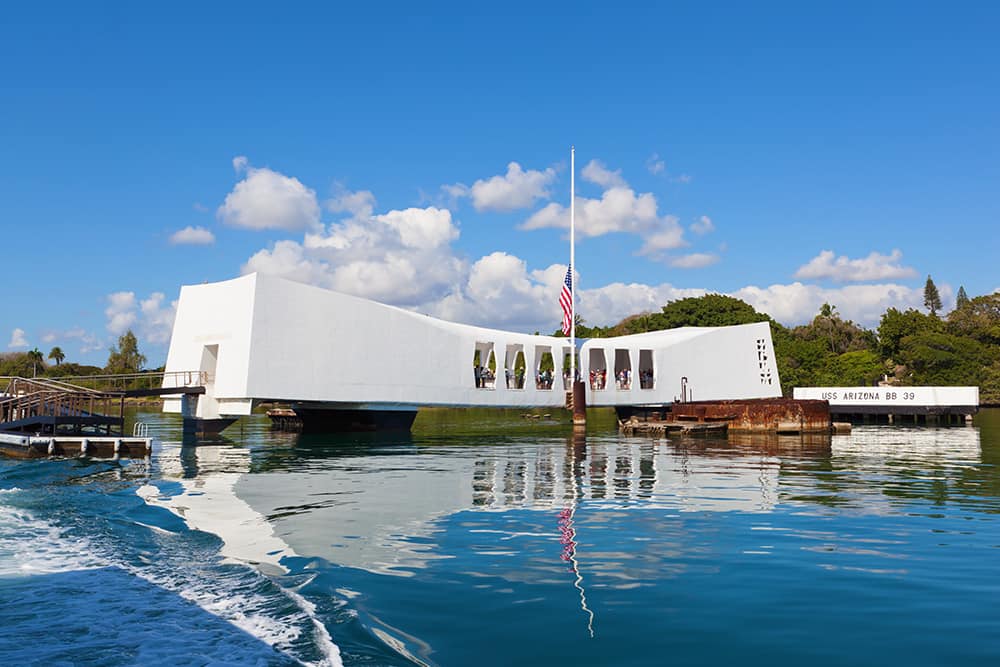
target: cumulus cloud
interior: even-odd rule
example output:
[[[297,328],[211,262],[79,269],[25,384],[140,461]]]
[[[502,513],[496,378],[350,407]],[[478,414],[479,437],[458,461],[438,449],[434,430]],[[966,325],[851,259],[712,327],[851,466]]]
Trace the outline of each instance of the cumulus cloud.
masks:
[[[669,265],[675,268],[688,269],[692,269],[703,268],[715,264],[720,260],[719,256],[713,253],[692,253],[672,258],[668,260]]]
[[[424,312],[448,320],[516,330],[550,333],[558,328],[561,315],[556,299],[566,272],[566,264],[553,264],[544,269],[529,271],[524,260],[504,252],[495,252],[482,258],[473,264],[464,283],[445,298],[426,308]],[[667,284],[657,285],[613,283],[609,285],[577,291],[578,311],[590,325],[607,325],[616,323],[627,316],[642,312],[657,311],[670,300],[705,294],[701,289],[679,289]]]
[[[459,237],[459,229],[449,210],[435,207],[402,209],[373,216],[374,197],[367,191],[355,193],[344,192],[328,207],[351,215],[317,233],[306,234],[302,242],[283,240],[254,254],[243,266],[243,273],[258,272],[282,276],[347,293],[401,305],[416,306],[447,293],[463,270],[464,262],[453,255],[450,244]]]
[[[108,305],[105,311],[107,320],[106,327],[109,332],[115,335],[121,335],[135,324],[137,319],[136,310],[136,300],[134,292],[122,291],[109,294],[106,298]]]
[[[852,285],[831,289],[811,284],[797,282],[790,284],[776,284],[765,288],[748,286],[735,291],[732,295],[749,303],[762,312],[770,314],[775,320],[790,326],[808,322],[817,314],[823,303],[835,305],[842,317],[870,326],[876,325],[884,311],[889,307],[900,309],[921,308],[923,297],[922,288],[911,288],[893,283],[864,285]]]
[[[188,226],[175,232],[170,236],[169,241],[172,245],[209,245],[215,243],[215,235],[209,230],[200,226]]]
[[[11,338],[8,344],[8,349],[18,349],[27,348],[29,345],[26,336],[26,332],[20,328],[14,328],[11,335]]]
[[[649,172],[654,175],[657,175],[665,171],[665,163],[657,153],[653,153],[646,161],[646,167]]]
[[[638,196],[631,188],[613,187],[604,192],[600,199],[576,197],[576,232],[585,236],[600,236],[608,233],[619,232],[641,233],[651,229],[661,222],[657,214],[657,203],[653,193],[644,193]],[[570,225],[570,217],[568,207],[552,202],[532,215],[521,225],[521,229],[530,230],[546,228],[559,228],[568,229]]]
[[[655,259],[662,259],[664,251],[683,247],[687,245],[683,237],[683,230],[676,216],[668,215],[656,221],[643,236],[645,242],[637,254],[651,257]]]
[[[51,336],[51,341],[60,340],[74,340],[79,341],[80,345],[79,349],[80,353],[85,354],[102,349],[106,347],[105,341],[97,336],[93,332],[89,332],[81,327],[74,327],[64,331],[51,332],[47,337]]]
[[[366,217],[372,215],[376,202],[373,193],[367,190],[352,192],[343,188],[342,186],[338,186],[338,191],[336,195],[325,202],[327,210],[334,213],[346,212],[355,217]]]
[[[160,292],[154,292],[144,299],[138,299],[133,291],[121,291],[110,294],[106,297],[108,304],[105,313],[107,319],[106,328],[112,335],[121,335],[131,328],[140,340],[153,344],[163,344],[169,340],[176,312],[177,300],[165,304],[166,296]],[[86,345],[88,342],[86,334],[79,330],[81,339]]]
[[[296,230],[316,229],[320,227],[320,210],[315,191],[307,187],[297,179],[266,168],[255,168],[249,165],[245,157],[239,156],[233,160],[234,169],[239,173],[246,173],[245,178],[237,183],[217,211],[216,216],[222,222],[228,225],[257,230],[271,229]]]
[[[915,269],[899,265],[902,255],[901,251],[895,248],[890,255],[883,255],[874,251],[864,258],[852,259],[846,256],[836,256],[832,250],[822,250],[820,254],[798,269],[794,275],[796,279],[813,280],[832,280],[838,282],[861,282],[912,278],[918,275]]]
[[[699,216],[697,221],[691,225],[690,229],[694,234],[703,235],[713,232],[715,228],[714,224],[708,216]]]
[[[605,188],[618,187],[627,187],[627,184],[621,174],[621,170],[610,171],[600,160],[593,159],[581,170],[581,177],[585,180]]]
[[[553,168],[548,168],[542,171],[534,170],[524,170],[519,163],[511,161],[508,165],[506,174],[478,180],[470,187],[460,183],[442,187],[443,191],[453,199],[466,196],[470,197],[477,212],[490,210],[504,212],[531,207],[538,199],[548,199],[550,195],[548,188],[557,175]]]
[[[658,285],[649,285],[637,283],[613,283],[602,287],[581,290],[578,297],[580,313],[590,325],[605,326],[614,324],[631,315],[647,312],[659,312],[664,305],[673,300],[704,295],[707,290],[695,288],[678,288],[666,283]]]

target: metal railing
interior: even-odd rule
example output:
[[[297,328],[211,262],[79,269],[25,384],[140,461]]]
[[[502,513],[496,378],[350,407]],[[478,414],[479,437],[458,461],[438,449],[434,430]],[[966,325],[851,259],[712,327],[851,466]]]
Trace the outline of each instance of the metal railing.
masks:
[[[101,392],[92,390],[67,389],[42,382],[20,378],[15,378],[8,382],[6,391],[0,398],[0,424],[20,421],[36,417],[75,418],[95,417],[116,414],[121,418],[124,406],[121,394]]]
[[[125,374],[109,374],[82,376],[68,376],[49,379],[61,382],[70,382],[75,386],[82,388],[89,388],[102,391],[124,391],[146,389],[191,387],[206,386],[212,379],[208,371],[159,371]]]

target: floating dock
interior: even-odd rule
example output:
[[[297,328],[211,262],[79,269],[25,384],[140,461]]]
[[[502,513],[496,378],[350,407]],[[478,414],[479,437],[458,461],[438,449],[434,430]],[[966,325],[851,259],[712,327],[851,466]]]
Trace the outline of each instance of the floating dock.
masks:
[[[0,453],[15,458],[27,459],[51,457],[83,457],[116,459],[121,458],[150,458],[152,450],[152,440],[148,438],[126,437],[39,436],[32,436],[4,433],[0,433]]]

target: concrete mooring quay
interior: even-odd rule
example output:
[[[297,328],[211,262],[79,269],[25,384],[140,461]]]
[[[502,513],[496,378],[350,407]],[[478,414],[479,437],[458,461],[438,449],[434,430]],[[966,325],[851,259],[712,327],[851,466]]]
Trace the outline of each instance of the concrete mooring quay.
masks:
[[[832,418],[845,421],[869,423],[946,425],[956,424],[961,425],[969,422],[979,409],[979,388],[975,386],[955,387],[935,387],[878,386],[874,387],[795,387],[793,394],[796,399],[816,399],[829,402]]]
[[[676,431],[685,434],[760,433],[783,433],[796,434],[819,433],[830,434],[834,429],[828,402],[824,400],[801,400],[781,398],[765,398],[744,400],[694,401],[661,406],[623,406],[616,409],[621,430],[626,433],[645,432],[667,432]]]

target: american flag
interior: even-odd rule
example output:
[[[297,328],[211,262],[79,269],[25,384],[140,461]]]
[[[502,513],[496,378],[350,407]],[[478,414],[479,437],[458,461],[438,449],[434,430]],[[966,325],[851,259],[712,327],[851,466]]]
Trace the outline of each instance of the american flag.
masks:
[[[560,294],[559,301],[563,313],[562,324],[562,332],[566,335],[570,334],[572,325],[573,305],[572,265],[570,265],[567,270],[563,287]]]

